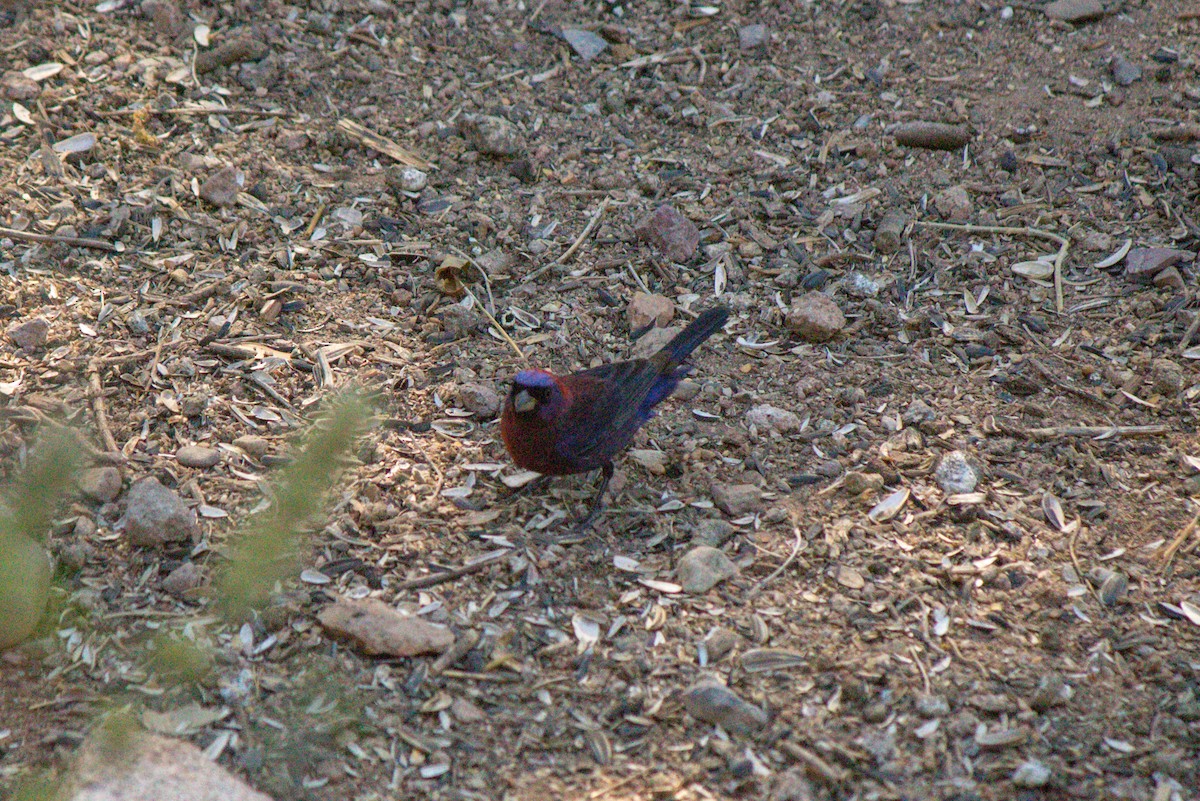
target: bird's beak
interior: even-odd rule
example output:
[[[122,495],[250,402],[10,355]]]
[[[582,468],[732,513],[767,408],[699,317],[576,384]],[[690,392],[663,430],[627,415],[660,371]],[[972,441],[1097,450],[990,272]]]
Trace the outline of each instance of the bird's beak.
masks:
[[[526,390],[521,390],[513,396],[512,406],[515,412],[523,414],[533,411],[537,406],[537,400]]]

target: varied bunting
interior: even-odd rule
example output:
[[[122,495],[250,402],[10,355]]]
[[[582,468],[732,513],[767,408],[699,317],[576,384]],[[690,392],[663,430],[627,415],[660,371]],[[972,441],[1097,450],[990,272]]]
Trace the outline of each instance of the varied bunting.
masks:
[[[601,509],[603,496],[614,471],[612,459],[629,444],[638,428],[654,415],[653,407],[669,396],[690,368],[682,363],[703,341],[723,327],[729,315],[727,308],[715,307],[703,312],[658,352],[648,358],[614,363],[560,377],[540,369],[521,370],[514,378],[502,412],[501,433],[507,449],[518,467],[551,476],[571,474],[601,469],[603,477],[591,509],[580,525],[587,526]]]

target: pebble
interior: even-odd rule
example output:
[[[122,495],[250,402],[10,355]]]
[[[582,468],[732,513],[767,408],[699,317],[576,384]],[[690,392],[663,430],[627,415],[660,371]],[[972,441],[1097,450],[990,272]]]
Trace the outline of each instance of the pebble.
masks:
[[[860,495],[865,492],[877,492],[884,487],[884,478],[880,473],[846,472],[843,482],[843,486],[846,492],[851,495]]]
[[[962,185],[956,185],[939,192],[934,198],[934,206],[944,219],[954,223],[965,223],[971,218],[973,211],[973,205],[970,195]]]
[[[1174,395],[1183,389],[1185,380],[1184,370],[1180,365],[1166,358],[1157,358],[1151,362],[1150,378],[1154,392],[1170,397]]]
[[[1128,86],[1137,81],[1141,80],[1143,75],[1142,68],[1128,60],[1123,54],[1118,54],[1111,59],[1110,66],[1111,73],[1115,82],[1121,86]]]
[[[151,20],[157,33],[167,39],[173,40],[187,33],[189,28],[189,18],[175,3],[168,0],[148,0],[141,4],[141,10],[143,15]]]
[[[854,271],[849,274],[844,283],[845,290],[849,295],[859,298],[867,298],[876,296],[880,290],[880,283],[863,273],[858,271]]]
[[[701,386],[698,382],[687,379],[683,379],[676,387],[672,395],[673,398],[685,402],[692,400],[701,392]]]
[[[687,262],[696,253],[700,240],[700,231],[691,220],[669,205],[661,205],[641,221],[635,229],[635,234],[661,252],[674,262]]]
[[[33,352],[42,348],[47,340],[50,327],[48,321],[41,317],[37,317],[26,321],[15,324],[8,329],[8,334],[11,340],[19,347],[28,352]]]
[[[1101,0],[1056,0],[1044,7],[1044,12],[1049,18],[1072,23],[1079,23],[1098,19],[1103,16],[1104,10]]]
[[[945,697],[938,695],[924,695],[917,699],[916,704],[916,709],[918,714],[926,718],[939,718],[948,715],[950,711],[949,703]]]
[[[724,552],[712,546],[700,545],[694,547],[680,558],[676,571],[676,576],[684,591],[693,594],[703,594],[720,582],[736,575],[740,571]]]
[[[646,468],[649,473],[656,475],[665,475],[666,471],[666,454],[660,450],[650,449],[631,449],[628,453],[631,458],[639,464]]]
[[[978,484],[979,476],[967,457],[962,451],[956,450],[946,453],[941,457],[935,470],[935,479],[943,491],[948,495],[963,494],[973,492]]]
[[[394,165],[385,172],[385,179],[387,183],[393,190],[407,192],[420,192],[428,185],[428,174],[415,167],[404,165]]]
[[[782,434],[799,430],[801,426],[801,420],[795,413],[766,404],[761,404],[751,408],[746,414],[746,420],[748,424],[756,426],[760,430],[771,430]]]
[[[1050,674],[1041,678],[1035,691],[1029,702],[1030,707],[1036,711],[1043,712],[1049,709],[1066,704],[1073,695],[1073,690],[1062,677],[1055,674]]]
[[[237,196],[245,181],[245,175],[232,166],[227,166],[210,175],[200,187],[199,194],[202,199],[218,207],[230,207],[236,204]]]
[[[165,543],[188,540],[198,534],[199,528],[194,514],[174,491],[164,486],[155,477],[147,477],[133,484],[128,493],[125,528],[131,542],[135,545],[145,547],[161,546]]]
[[[244,435],[236,438],[232,444],[240,449],[252,457],[260,457],[266,454],[270,448],[270,444],[268,440],[262,437],[254,435]]]
[[[694,526],[691,543],[695,545],[706,545],[714,548],[719,547],[729,540],[736,530],[733,525],[723,519],[703,519]]]
[[[202,572],[193,561],[185,561],[169,573],[162,581],[162,589],[177,598],[184,599],[190,597],[193,591],[203,583],[204,577]]]
[[[99,801],[103,799],[171,799],[175,801],[203,801],[207,799],[222,799],[226,801],[271,801],[270,797],[256,791],[236,776],[210,759],[195,745],[179,739],[132,731],[122,739],[119,758],[114,758],[111,737],[89,737],[82,748],[69,781],[69,789],[60,796],[75,801]]]
[[[711,486],[711,495],[716,506],[731,517],[738,517],[758,509],[761,505],[762,493],[758,487],[752,484],[741,484],[733,485],[718,483]]]
[[[648,358],[663,348],[678,334],[683,330],[683,326],[673,326],[665,328],[653,328],[637,339],[630,351],[631,358]]]
[[[20,577],[20,581],[0,581],[0,652],[25,640],[34,632],[44,612],[49,593],[53,566],[50,556],[40,543],[22,536],[8,537],[3,547],[5,576]]]
[[[455,635],[450,629],[431,623],[420,617],[405,615],[379,599],[368,598],[360,600],[342,599],[324,608],[318,615],[319,622],[331,634],[349,639],[359,644],[367,654],[384,654],[397,657],[408,657],[424,654],[442,653],[455,643]]]
[[[795,332],[806,341],[818,343],[825,342],[831,339],[846,326],[846,319],[836,302],[821,292],[811,292],[804,295],[795,302],[786,317],[786,325],[788,329]]]
[[[741,50],[746,51],[766,46],[769,41],[769,30],[767,26],[762,24],[752,24],[741,26],[738,31],[739,46]]]
[[[504,158],[511,158],[520,155],[524,150],[520,134],[516,126],[504,118],[492,115],[466,114],[459,118],[458,131],[472,149],[486,155]]]
[[[608,46],[608,42],[592,31],[576,28],[563,28],[560,35],[584,62],[590,61],[603,52]]]
[[[179,464],[186,467],[202,469],[211,468],[220,462],[220,453],[215,449],[197,445],[190,445],[179,448],[176,453],[176,458]]]
[[[107,503],[116,499],[120,492],[122,485],[122,479],[119,471],[116,467],[106,466],[82,470],[75,480],[81,492],[85,497],[101,503]]]
[[[7,71],[0,80],[0,91],[6,100],[23,102],[36,98],[41,92],[39,84],[19,71]]]
[[[747,734],[760,730],[768,724],[769,718],[764,710],[739,698],[736,694],[714,679],[707,679],[698,683],[685,692],[683,698],[684,709],[698,720],[719,726],[729,732],[736,734]]]
[[[500,396],[490,385],[474,382],[469,382],[459,385],[458,390],[458,400],[462,408],[470,412],[483,421],[495,418],[499,411],[501,403]]]
[[[918,425],[921,423],[931,421],[935,419],[937,415],[936,411],[924,401],[920,399],[914,399],[902,415],[903,422],[908,425]]]
[[[1017,767],[1011,775],[1011,780],[1016,787],[1029,788],[1037,788],[1047,786],[1052,776],[1050,769],[1038,760],[1027,760]]]
[[[1153,283],[1156,287],[1178,291],[1182,291],[1185,286],[1184,280],[1178,269],[1173,266],[1168,266],[1157,274],[1153,279]]]
[[[1135,248],[1129,251],[1125,258],[1125,273],[1128,278],[1138,281],[1149,282],[1161,271],[1184,261],[1191,261],[1197,255],[1191,251],[1162,247],[1151,248]]]
[[[667,326],[675,316],[675,305],[670,299],[660,295],[637,292],[633,297],[627,309],[627,314],[631,330],[636,331],[652,324],[659,328]]]

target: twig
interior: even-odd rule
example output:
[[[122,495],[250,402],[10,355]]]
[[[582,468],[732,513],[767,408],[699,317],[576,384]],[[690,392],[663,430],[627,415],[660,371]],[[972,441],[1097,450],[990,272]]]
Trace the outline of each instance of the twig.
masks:
[[[909,649],[911,656],[915,663],[922,677],[923,681],[924,691],[926,695],[931,694],[931,683],[927,672],[919,656],[916,646],[910,646]]]
[[[1075,386],[1053,374],[1049,369],[1035,360],[1028,361],[1039,374],[1044,378],[1057,386],[1061,389],[1082,399],[1107,409],[1115,409],[1116,405],[1104,398],[1096,395],[1084,389]]]
[[[157,303],[158,306],[188,306],[212,296],[231,283],[231,278],[222,278],[176,298],[167,298]]]
[[[1084,575],[1076,553],[1075,545],[1082,526],[1076,525],[1074,530],[1071,534],[1068,545],[1069,553],[1078,580],[1086,587],[1089,592],[1097,601],[1101,600],[1095,589]]]
[[[92,407],[96,420],[96,424],[105,447],[108,451],[120,453],[121,451],[116,442],[108,423],[106,406],[103,387],[101,383],[98,363],[94,359],[89,365],[89,390],[91,395]]]
[[[41,234],[13,229],[0,226],[0,236],[6,236],[18,240],[45,243],[60,243],[78,247],[85,247],[103,250],[110,252],[117,252],[118,248],[110,242],[92,238],[65,236],[54,234]]]
[[[808,772],[820,779],[824,784],[836,786],[849,779],[849,772],[830,763],[812,751],[790,740],[783,740],[778,743],[779,748],[804,764]]]
[[[98,368],[119,366],[143,360],[149,357],[154,357],[156,353],[169,350],[183,344],[183,340],[174,340],[161,344],[153,348],[115,356],[93,358],[90,363]]]
[[[305,229],[303,236],[304,241],[310,240],[324,216],[327,210],[327,204],[321,203],[317,208]]]
[[[1064,309],[1062,267],[1069,249],[1069,240],[1051,232],[1031,227],[986,226],[976,225],[943,223],[924,221],[915,221],[913,225],[948,230],[957,230],[969,233],[989,233],[1038,237],[1051,240],[1059,244],[1059,249],[1054,262],[1054,280],[1056,307],[1057,312],[1062,313]]]
[[[506,549],[487,554],[476,561],[466,565],[439,573],[403,582],[395,586],[396,591],[402,591],[425,588],[449,582],[480,571],[499,560],[508,555],[510,551]]]
[[[586,226],[569,248],[556,259],[548,263],[524,278],[523,283],[531,282],[555,267],[567,263],[595,229],[604,215],[612,199],[606,196]]]
[[[746,594],[746,600],[752,599],[758,595],[766,585],[775,579],[785,571],[795,559],[802,548],[804,543],[802,534],[797,525],[793,524],[793,531],[795,539],[791,553],[779,567],[766,577],[753,586]]]
[[[470,289],[464,285],[466,292],[474,298],[476,303],[480,310],[496,328],[500,335],[513,350],[522,362],[527,358],[518,345],[497,320],[478,299]]]
[[[1002,431],[1011,436],[1023,436],[1041,440],[1065,437],[1078,437],[1109,438],[1117,436],[1152,436],[1170,434],[1170,427],[1166,425],[1120,426],[1060,426],[1030,429],[1023,429],[1002,425]]]
[[[1162,568],[1164,571],[1169,567],[1171,562],[1178,551],[1200,524],[1200,511],[1191,520],[1162,552],[1162,557],[1163,561]]]

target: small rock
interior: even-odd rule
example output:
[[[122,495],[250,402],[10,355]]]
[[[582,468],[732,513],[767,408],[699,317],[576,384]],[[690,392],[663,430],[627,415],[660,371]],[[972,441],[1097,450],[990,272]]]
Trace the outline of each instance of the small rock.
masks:
[[[215,449],[197,445],[190,445],[179,448],[176,453],[177,462],[183,466],[192,468],[205,469],[215,466],[220,460],[220,453]]]
[[[347,638],[359,644],[367,654],[384,654],[397,657],[409,657],[422,654],[441,653],[453,645],[456,636],[448,628],[431,623],[419,617],[405,615],[378,599],[368,598],[361,600],[342,599],[324,608],[318,616],[321,625],[333,635]]]
[[[244,435],[236,438],[232,444],[246,453],[251,456],[257,458],[266,454],[270,447],[269,441],[262,437],[254,435]]]
[[[715,505],[724,512],[732,517],[739,517],[747,513],[757,510],[761,504],[762,491],[756,486],[751,484],[730,485],[717,483],[712,485],[711,492]]]
[[[631,330],[636,331],[652,324],[660,328],[668,325],[674,317],[675,311],[674,303],[670,299],[663,296],[638,292],[633,297],[628,307],[627,312]]]
[[[1011,775],[1011,780],[1015,786],[1025,788],[1037,788],[1047,786],[1052,776],[1050,769],[1042,763],[1036,760],[1027,760],[1017,767]]]
[[[1166,268],[1182,262],[1194,259],[1196,254],[1190,251],[1162,247],[1136,248],[1129,251],[1125,259],[1125,275],[1134,281],[1150,282],[1157,273]]]
[[[38,83],[25,75],[20,71],[7,71],[0,80],[0,85],[3,99],[22,102],[37,98],[41,91]]]
[[[1099,19],[1103,16],[1104,10],[1101,0],[1056,0],[1044,7],[1044,12],[1049,18],[1072,23],[1079,23]]]
[[[1169,266],[1164,269],[1154,276],[1153,283],[1156,287],[1177,291],[1182,291],[1185,286],[1183,278],[1178,269],[1174,266]]]
[[[683,330],[683,326],[673,326],[665,328],[653,328],[637,339],[630,351],[631,358],[649,358],[664,347],[678,334]]]
[[[1143,72],[1141,67],[1131,62],[1122,54],[1115,55],[1110,63],[1110,68],[1114,81],[1121,86],[1129,86],[1134,82],[1142,79]]]
[[[1169,359],[1163,358],[1153,359],[1151,365],[1150,376],[1154,392],[1166,396],[1171,397],[1183,389],[1185,380],[1184,372],[1182,367]]]
[[[230,207],[236,204],[238,194],[245,182],[245,175],[232,166],[227,166],[212,174],[200,187],[199,194],[202,199],[218,207]]]
[[[466,114],[459,118],[458,127],[459,133],[471,148],[483,154],[503,158],[511,158],[520,155],[524,149],[518,129],[506,119],[494,115]]]
[[[956,450],[946,453],[941,457],[935,471],[935,479],[946,495],[963,494],[973,492],[978,484],[979,475],[966,456],[962,451]]]
[[[877,492],[884,487],[884,477],[878,473],[855,472],[847,472],[843,480],[843,487],[848,494],[855,496],[868,492]]]
[[[174,597],[182,599],[190,598],[194,590],[200,586],[204,580],[203,572],[192,561],[185,561],[164,578],[162,582],[163,589]]]
[[[459,385],[458,390],[458,400],[462,408],[472,413],[482,420],[489,420],[495,418],[500,408],[501,402],[499,394],[489,385],[473,382],[469,382]]]
[[[608,47],[608,42],[592,31],[576,28],[562,28],[561,36],[584,62],[592,60]]]
[[[175,3],[168,0],[146,0],[141,5],[142,14],[151,20],[156,33],[168,40],[175,40],[188,32],[190,26],[188,17]]]
[[[845,327],[846,321],[844,314],[832,299],[820,292],[811,292],[804,295],[795,303],[787,314],[786,325],[788,329],[795,332],[804,340],[816,343],[825,342],[831,339]]]
[[[766,46],[769,40],[769,30],[765,24],[751,24],[743,26],[738,29],[739,46],[741,50],[746,51]]]
[[[924,422],[928,422],[936,419],[937,412],[924,401],[918,398],[913,400],[902,415],[902,419],[906,425],[914,426]]]
[[[155,477],[147,477],[133,484],[128,493],[125,528],[131,542],[135,545],[145,547],[161,546],[166,543],[187,540],[198,534],[198,525],[193,511],[187,507],[175,492],[165,487]]]
[[[693,594],[701,594],[706,592],[718,583],[737,574],[739,569],[724,553],[715,547],[700,545],[693,548],[680,558],[676,571],[677,578],[684,591]]]
[[[1073,690],[1062,677],[1055,674],[1051,674],[1042,677],[1039,681],[1037,688],[1029,702],[1031,708],[1039,712],[1044,712],[1051,708],[1066,704],[1073,695]]]
[[[685,402],[692,400],[701,392],[701,386],[698,382],[687,379],[683,379],[676,387],[672,394],[672,398]]]
[[[801,426],[801,420],[795,413],[766,404],[761,404],[751,408],[746,414],[747,423],[755,426],[761,430],[772,430],[782,434],[799,430]]]
[[[918,698],[916,704],[916,709],[918,714],[926,718],[938,718],[946,716],[950,713],[950,707],[946,698],[938,695],[925,695]]]
[[[28,352],[34,352],[41,349],[47,340],[50,327],[48,321],[41,317],[37,317],[11,326],[8,330],[9,337],[17,346]]]
[[[270,797],[254,790],[227,770],[205,756],[199,748],[183,740],[131,731],[129,738],[121,738],[119,758],[114,755],[112,739],[102,735],[90,737],[81,750],[74,770],[68,773],[68,786],[59,797],[76,801],[144,801],[148,799],[172,799],[176,801],[197,801],[216,799],[224,801],[271,801]]]
[[[691,541],[693,545],[705,545],[713,547],[719,547],[729,540],[735,531],[735,527],[727,521],[720,519],[705,519],[698,522],[694,527]]]
[[[464,696],[456,695],[451,703],[450,710],[451,715],[460,723],[467,724],[479,723],[487,719],[487,714],[484,710]]]
[[[647,469],[651,474],[658,475],[664,475],[666,472],[666,454],[659,450],[651,449],[630,449],[629,454],[632,459]]]
[[[669,205],[662,205],[641,221],[635,230],[637,236],[650,244],[674,262],[685,262],[691,259],[699,246],[700,236],[699,230],[692,221]]]
[[[109,466],[88,469],[81,471],[76,478],[76,482],[82,494],[88,498],[103,503],[111,502],[119,495],[122,485],[121,475],[117,468]]]
[[[404,165],[394,165],[385,172],[385,179],[389,187],[396,191],[409,192],[419,192],[427,186],[429,176],[425,172],[415,167]]]
[[[854,271],[847,276],[844,282],[844,287],[847,294],[859,298],[868,298],[876,296],[880,290],[880,283],[860,271]]]
[[[747,734],[763,729],[770,719],[764,710],[739,698],[736,694],[715,680],[710,679],[702,681],[686,691],[683,697],[683,706],[686,711],[698,720],[719,726],[729,732],[737,734]]]
[[[966,189],[959,184],[939,192],[934,198],[934,205],[943,218],[955,223],[964,223],[970,219],[973,211],[972,199]]]

